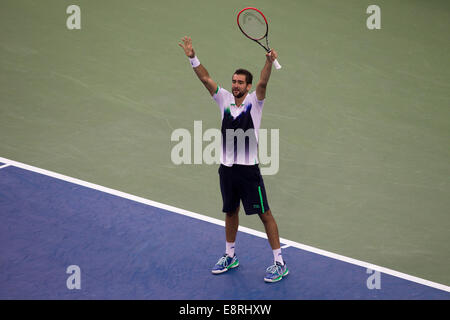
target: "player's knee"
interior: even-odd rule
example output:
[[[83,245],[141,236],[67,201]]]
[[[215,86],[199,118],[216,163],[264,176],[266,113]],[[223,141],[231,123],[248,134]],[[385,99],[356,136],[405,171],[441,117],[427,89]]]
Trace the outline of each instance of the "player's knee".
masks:
[[[261,219],[264,224],[269,222],[273,220],[273,217],[271,213],[270,209],[268,210],[263,213],[259,214],[260,219]]]
[[[238,206],[234,211],[228,212],[225,214],[229,217],[231,217],[237,215],[239,212],[240,207]]]

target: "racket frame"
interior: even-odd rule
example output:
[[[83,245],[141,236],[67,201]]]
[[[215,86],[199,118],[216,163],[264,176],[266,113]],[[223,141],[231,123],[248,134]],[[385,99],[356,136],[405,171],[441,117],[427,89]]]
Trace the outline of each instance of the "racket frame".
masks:
[[[238,13],[237,18],[237,23],[239,28],[244,35],[248,38],[256,42],[257,43],[267,51],[265,52],[270,52],[271,50],[269,46],[268,39],[268,23],[266,18],[262,12],[258,9],[254,7],[248,7],[243,9]],[[247,10],[254,10],[256,11],[263,17],[266,24],[266,31],[264,35],[260,38],[256,39],[249,36],[242,28],[239,22],[239,18],[242,13]],[[265,46],[258,41],[264,39],[262,38],[266,38],[266,46]]]
[[[264,14],[258,9],[254,7],[247,7],[241,10],[240,10],[237,16],[237,23],[239,28],[244,35],[248,38],[254,41],[260,45],[266,52],[270,52],[271,50],[269,46],[268,35],[268,22]],[[253,38],[248,35],[247,34],[242,28],[239,22],[239,18],[242,13],[247,10],[254,10],[260,14],[263,17],[266,24],[266,30],[265,35],[258,39]],[[274,62],[275,68],[280,70],[281,66],[276,59]],[[266,46],[265,46],[258,41],[263,39],[264,37],[266,41]]]

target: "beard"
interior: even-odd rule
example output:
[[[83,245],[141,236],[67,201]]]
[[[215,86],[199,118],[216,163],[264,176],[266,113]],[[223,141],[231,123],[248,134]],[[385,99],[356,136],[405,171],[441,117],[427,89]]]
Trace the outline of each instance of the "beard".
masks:
[[[240,98],[246,94],[246,91],[240,91],[237,93],[235,93],[234,91],[232,92],[234,97],[236,98]]]

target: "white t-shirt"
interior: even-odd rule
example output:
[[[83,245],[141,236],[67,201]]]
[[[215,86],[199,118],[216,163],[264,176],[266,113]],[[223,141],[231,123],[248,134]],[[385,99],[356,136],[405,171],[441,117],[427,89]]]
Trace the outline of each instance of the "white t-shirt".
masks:
[[[260,127],[264,100],[258,100],[255,91],[247,94],[241,106],[236,106],[233,94],[222,88],[219,87],[213,97],[220,109],[222,120],[221,128],[222,136],[222,142],[221,163],[227,166],[232,166],[233,164],[252,165],[259,163],[258,158],[258,132]]]

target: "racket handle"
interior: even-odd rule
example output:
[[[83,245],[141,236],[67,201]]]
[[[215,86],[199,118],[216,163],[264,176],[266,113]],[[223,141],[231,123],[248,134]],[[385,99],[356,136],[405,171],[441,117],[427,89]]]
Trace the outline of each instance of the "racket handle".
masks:
[[[281,66],[277,60],[276,58],[273,62],[273,64],[277,70],[282,68],[281,67]]]

